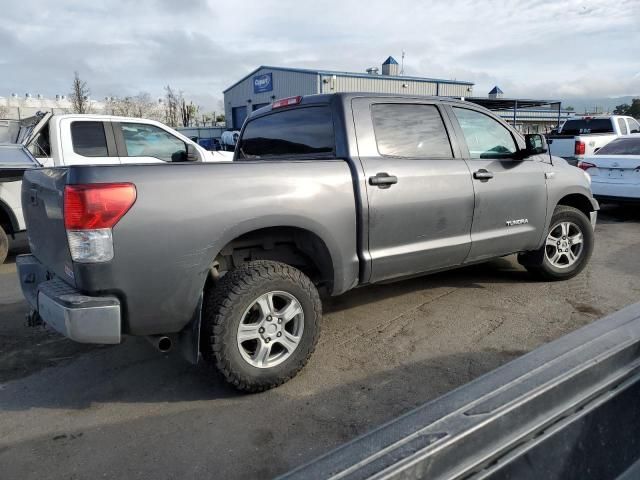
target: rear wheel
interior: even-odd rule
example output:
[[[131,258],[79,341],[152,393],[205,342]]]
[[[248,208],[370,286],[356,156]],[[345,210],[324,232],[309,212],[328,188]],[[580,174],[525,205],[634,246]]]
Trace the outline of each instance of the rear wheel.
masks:
[[[255,261],[247,263],[223,276],[214,288],[206,294],[203,316],[203,356],[212,362],[231,384],[242,391],[257,392],[275,387],[291,379],[304,367],[315,348],[320,333],[321,304],[317,290],[308,277],[298,270],[288,265],[271,261]]]
[[[518,260],[533,274],[541,279],[551,281],[569,279],[581,272],[587,264],[592,253],[594,245],[594,235],[592,227],[585,214],[576,208],[565,206],[557,206],[554,212],[544,244],[538,251],[520,254]]]
[[[3,264],[7,257],[8,256],[9,244],[8,236],[2,226],[0,226],[0,264]]]

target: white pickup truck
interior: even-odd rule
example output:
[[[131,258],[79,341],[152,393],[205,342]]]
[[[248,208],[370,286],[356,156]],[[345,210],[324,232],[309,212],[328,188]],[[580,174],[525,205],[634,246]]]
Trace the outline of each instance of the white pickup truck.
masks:
[[[565,159],[574,166],[586,156],[592,155],[599,149],[614,139],[624,135],[633,134],[640,134],[640,124],[634,118],[627,116],[608,115],[610,116],[595,116],[575,118],[567,120],[556,135],[549,135],[547,138],[551,154]]]
[[[174,162],[179,161],[232,161],[233,152],[208,151],[182,134],[159,122],[147,119],[87,114],[74,114],[54,115],[46,113],[25,120],[14,143],[25,145],[41,166],[45,167],[79,165]],[[21,181],[0,183],[0,265],[7,258],[8,238],[26,230],[20,199]]]

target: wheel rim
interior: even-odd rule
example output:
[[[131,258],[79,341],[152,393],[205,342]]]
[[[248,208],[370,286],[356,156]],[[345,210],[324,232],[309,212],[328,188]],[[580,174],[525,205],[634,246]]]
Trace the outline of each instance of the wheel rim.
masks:
[[[251,365],[258,368],[271,368],[287,360],[297,348],[302,338],[304,326],[304,313],[300,302],[292,295],[283,291],[272,291],[264,294],[254,300],[244,313],[240,322],[237,334],[237,344],[242,357]]]
[[[580,258],[584,249],[584,239],[582,231],[580,227],[574,223],[566,222],[560,222],[553,226],[550,230],[546,240],[545,251],[546,257],[550,264],[557,268],[564,269],[573,266]]]

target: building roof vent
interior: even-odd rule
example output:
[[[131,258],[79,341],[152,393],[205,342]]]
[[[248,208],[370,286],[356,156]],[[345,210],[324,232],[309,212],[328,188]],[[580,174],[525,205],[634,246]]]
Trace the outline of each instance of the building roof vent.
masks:
[[[379,69],[376,67],[369,67],[371,68],[367,68],[366,71],[369,75],[378,75],[379,73]]]
[[[397,76],[399,73],[399,65],[397,61],[390,55],[382,64],[382,75]]]
[[[498,86],[494,86],[494,88],[489,92],[488,97],[491,98],[502,98],[503,96],[503,92]]]

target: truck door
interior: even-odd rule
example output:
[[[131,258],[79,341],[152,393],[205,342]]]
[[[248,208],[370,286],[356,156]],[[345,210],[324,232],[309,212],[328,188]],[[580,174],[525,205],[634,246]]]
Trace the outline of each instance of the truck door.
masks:
[[[518,146],[513,134],[507,127],[491,116],[472,108],[451,107],[452,116],[456,121],[456,132],[465,142],[460,142],[462,148],[468,147],[464,153],[470,172],[475,194],[475,204],[471,234],[471,249],[467,261],[475,261],[506,254],[538,248],[545,226],[547,197],[545,173],[540,155],[521,160],[517,158]]]
[[[120,160],[116,151],[111,122],[88,118],[80,117],[70,117],[61,119],[59,127],[60,138],[61,164],[66,165],[89,164],[119,164]],[[50,140],[55,143],[55,138]]]
[[[450,123],[438,105],[427,102],[416,102],[391,98],[369,99],[359,98],[353,100],[358,151],[366,182],[367,201],[368,249],[371,260],[370,282],[411,275],[463,263],[469,251],[474,199],[470,173],[456,146],[450,139]]]

